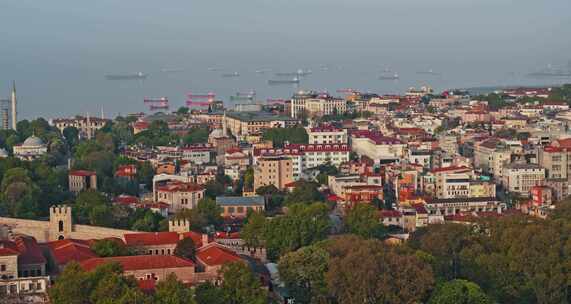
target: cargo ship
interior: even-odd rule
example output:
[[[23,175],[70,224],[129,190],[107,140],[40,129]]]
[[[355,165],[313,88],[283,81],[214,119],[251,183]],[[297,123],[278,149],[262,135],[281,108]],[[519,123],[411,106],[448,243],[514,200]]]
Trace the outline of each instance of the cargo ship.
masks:
[[[268,80],[268,84],[271,85],[289,84],[299,84],[300,82],[299,78],[295,77],[297,78],[290,79],[274,80]]]
[[[139,80],[146,79],[148,75],[144,73],[140,72],[136,73],[130,74],[111,74],[105,75],[105,78],[108,80]]]
[[[296,76],[298,77],[307,76],[313,73],[312,72],[311,70],[306,70],[300,69],[295,72],[279,72],[274,74],[277,76]]]
[[[232,72],[234,73],[228,73],[222,74],[222,77],[227,78],[239,77],[241,75],[237,72]]]
[[[397,80],[401,78],[399,76],[396,72],[394,75],[383,75],[379,76],[379,80]]]

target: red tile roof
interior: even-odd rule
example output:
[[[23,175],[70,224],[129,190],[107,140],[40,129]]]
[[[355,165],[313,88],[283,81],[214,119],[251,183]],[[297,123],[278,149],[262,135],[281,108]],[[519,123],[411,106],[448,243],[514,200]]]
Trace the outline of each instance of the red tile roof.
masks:
[[[6,240],[4,241],[0,241],[0,256],[6,256],[19,255],[20,253],[15,243],[11,241]]]
[[[565,139],[560,139],[556,140],[560,147],[565,148],[571,148],[571,138],[567,138]]]
[[[43,255],[42,251],[35,238],[27,236],[20,236],[15,239],[16,245],[20,254],[18,258],[18,264],[45,264],[46,260]]]
[[[381,218],[398,217],[402,217],[402,213],[400,211],[394,210],[383,210],[379,212],[381,213],[380,214]]]
[[[122,266],[124,271],[131,271],[151,269],[178,268],[193,267],[196,265],[191,261],[179,257],[167,255],[139,255],[137,256],[124,256],[118,257],[96,258],[92,258],[80,263],[83,269],[90,271],[103,264],[117,262]]]
[[[202,234],[197,232],[191,231],[183,233],[182,234],[183,238],[190,238],[193,240],[195,247],[195,248],[199,248],[203,246],[202,235]]]
[[[123,195],[125,194],[115,197],[114,202],[116,203],[128,205],[134,204],[138,204],[140,201],[138,197],[129,195]]]
[[[203,264],[210,266],[217,266],[232,262],[243,261],[237,254],[230,250],[214,243],[212,244],[206,247],[199,249],[196,255],[197,260]]]
[[[91,242],[84,240],[67,239],[65,240],[60,240],[52,242],[46,243],[51,251],[54,258],[58,265],[64,265],[71,261],[75,261],[80,262],[97,256],[90,248]]]
[[[193,183],[175,182],[171,182],[166,185],[157,187],[157,191],[172,192],[187,192],[204,191],[204,186]]]
[[[446,167],[436,168],[431,171],[433,173],[445,172],[449,171],[466,170],[472,170],[468,167],[464,166],[452,166],[450,167]]]
[[[96,175],[96,172],[92,171],[84,170],[76,170],[74,171],[70,171],[69,174],[71,176],[84,176],[82,177],[92,176]]]
[[[150,232],[146,233],[132,233],[124,235],[126,246],[146,246],[153,245],[176,244],[179,240],[179,236],[177,232]]]

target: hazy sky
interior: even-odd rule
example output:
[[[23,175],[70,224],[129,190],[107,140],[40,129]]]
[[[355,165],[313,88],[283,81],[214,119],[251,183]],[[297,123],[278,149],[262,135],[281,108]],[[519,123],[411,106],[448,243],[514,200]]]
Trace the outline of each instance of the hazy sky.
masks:
[[[156,1],[141,0],[51,1],[25,0],[0,0],[0,96],[7,96],[11,78],[17,80],[22,102],[21,111],[25,117],[68,115],[86,111],[97,112],[102,105],[110,113],[139,111],[143,109],[139,103],[141,96],[148,94],[173,96],[183,101],[186,90],[212,88],[227,94],[250,86],[268,94],[289,94],[290,88],[265,92],[264,81],[244,76],[238,82],[230,83],[206,73],[206,67],[217,66],[243,73],[267,66],[282,70],[294,70],[300,67],[317,67],[323,64],[344,66],[348,70],[341,75],[348,79],[336,80],[334,75],[316,76],[310,85],[329,87],[344,83],[357,84],[358,79],[371,79],[384,68],[390,67],[404,74],[431,68],[442,72],[449,77],[435,81],[441,86],[493,85],[503,80],[509,72],[524,73],[541,68],[549,64],[566,64],[571,58],[571,0],[252,0]],[[109,83],[102,80],[104,73],[144,71],[151,73],[166,67],[181,67],[189,70],[188,74],[150,80],[142,86]],[[377,89],[377,83],[364,83],[363,87]],[[402,82],[396,89],[408,87],[409,83]],[[378,84],[379,91],[385,89],[386,84]]]

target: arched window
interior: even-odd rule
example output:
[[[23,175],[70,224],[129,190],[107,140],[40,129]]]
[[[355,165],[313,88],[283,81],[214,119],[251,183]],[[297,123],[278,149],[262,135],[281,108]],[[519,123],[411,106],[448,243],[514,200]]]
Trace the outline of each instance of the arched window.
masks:
[[[58,240],[64,240],[64,236],[62,235],[61,234],[58,238]]]
[[[59,227],[59,232],[63,232],[64,230],[64,223],[61,219],[59,222],[59,226],[58,229]]]

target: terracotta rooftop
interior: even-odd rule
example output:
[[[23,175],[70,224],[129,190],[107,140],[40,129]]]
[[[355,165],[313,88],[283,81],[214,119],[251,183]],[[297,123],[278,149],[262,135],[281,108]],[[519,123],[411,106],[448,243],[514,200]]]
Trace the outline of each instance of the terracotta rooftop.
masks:
[[[150,232],[146,233],[132,233],[124,235],[126,246],[144,246],[155,245],[172,244],[176,244],[179,240],[179,236],[177,232]]]
[[[58,265],[64,265],[71,261],[81,262],[88,259],[93,258],[98,256],[90,249],[91,241],[71,239],[66,239],[50,242],[45,244],[51,251],[54,258]]]
[[[209,246],[199,249],[196,255],[197,260],[202,263],[208,266],[215,266],[222,265],[228,263],[240,261],[242,260],[236,253],[215,243],[211,243]]]
[[[139,255],[135,256],[123,256],[119,257],[93,258],[89,259],[80,263],[83,269],[90,271],[101,265],[115,262],[120,264],[124,271],[131,271],[151,269],[177,268],[192,267],[196,265],[191,261],[179,257],[168,255]]]

